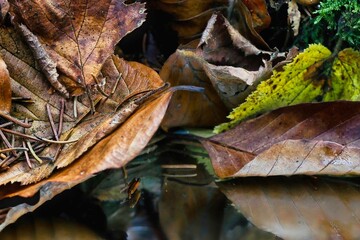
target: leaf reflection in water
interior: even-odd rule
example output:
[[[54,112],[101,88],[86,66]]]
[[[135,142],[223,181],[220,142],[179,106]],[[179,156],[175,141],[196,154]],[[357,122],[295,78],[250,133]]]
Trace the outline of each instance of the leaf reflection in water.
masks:
[[[360,235],[360,198],[359,185],[355,183],[358,179],[345,180],[332,178],[321,178],[298,177],[294,178],[248,178],[218,183],[219,188],[242,214],[250,221],[259,228],[273,233],[285,239],[359,239]]]

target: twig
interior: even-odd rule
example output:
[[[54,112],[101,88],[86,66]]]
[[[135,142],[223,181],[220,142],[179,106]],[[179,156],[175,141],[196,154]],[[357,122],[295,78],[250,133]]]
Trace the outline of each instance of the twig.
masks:
[[[66,140],[68,141],[60,140],[53,140],[45,138],[44,138],[34,135],[38,140],[40,140],[44,142],[51,143],[60,144],[64,144],[73,143],[78,141],[78,139],[72,140]]]
[[[59,140],[58,132],[57,132],[54,121],[53,122],[53,118],[51,112],[50,106],[47,102],[46,107],[46,109],[50,125],[53,133],[56,140]]]
[[[22,127],[26,128],[30,128],[32,125],[28,123],[25,123],[20,120],[2,112],[0,112],[0,117],[2,117]]]
[[[41,162],[43,162],[35,152],[32,147],[30,142],[28,140],[26,143],[28,148],[30,152],[37,161],[41,164],[43,163]]]
[[[32,165],[27,151],[24,152],[24,153],[26,161],[30,169],[31,167],[32,169]],[[22,144],[25,149],[26,145],[25,141],[22,141]]]
[[[5,128],[1,128],[0,126],[0,131],[7,132],[21,137],[32,140],[37,141],[39,141],[39,139],[30,135],[29,135],[22,133],[12,130]]]

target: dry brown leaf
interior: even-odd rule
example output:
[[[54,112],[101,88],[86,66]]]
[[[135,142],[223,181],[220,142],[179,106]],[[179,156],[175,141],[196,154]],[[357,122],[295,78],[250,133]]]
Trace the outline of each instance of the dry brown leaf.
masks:
[[[199,37],[204,29],[208,20],[213,12],[218,11],[226,12],[228,1],[226,0],[195,1],[163,0],[157,0],[153,1],[149,1],[150,5],[149,8],[163,11],[171,16],[173,20],[171,22],[172,27],[178,34],[179,39],[180,43],[188,43],[189,41]]]
[[[66,145],[62,150],[55,164],[58,167],[64,167],[75,160],[96,143],[119,127],[141,104],[145,99],[141,99],[141,94],[145,93],[149,94],[159,88],[162,87],[163,83],[158,74],[153,70],[140,63],[130,62],[129,63],[121,59],[116,56],[112,56],[106,63],[102,71],[104,75],[109,81],[106,86],[115,86],[117,79],[121,76],[120,82],[114,93],[110,97],[113,102],[116,103],[116,108],[110,112],[105,112],[107,101],[97,107],[97,113],[84,119],[82,123],[73,128],[70,133],[66,136],[66,140],[79,139],[76,143]],[[138,98],[121,104],[126,100],[133,96]],[[111,89],[103,89],[106,91],[111,92]]]
[[[10,76],[5,63],[4,61],[0,56],[0,112],[1,112],[5,114],[9,114],[11,109],[11,98],[12,94],[11,93]]]
[[[77,85],[84,87],[96,84],[92,76],[97,76],[105,60],[113,53],[115,45],[128,33],[141,25],[145,21],[144,5],[139,3],[125,5],[122,1],[110,0],[91,0],[84,2],[74,1],[73,2],[50,0],[22,1],[10,0],[11,7],[11,11],[19,22],[25,24],[37,37],[51,58],[56,62],[58,70],[73,81]],[[78,88],[71,93],[77,95],[82,93],[83,89]]]
[[[284,239],[317,239],[321,240],[336,239],[358,239],[360,235],[360,225],[358,217],[360,213],[359,203],[360,199],[359,188],[357,182],[348,182],[335,179],[319,179],[300,177],[302,178],[268,178],[264,179],[254,178],[244,178],[233,181],[218,183],[220,189],[241,213],[258,228],[271,232]]]
[[[205,88],[205,93],[190,92],[184,91],[175,93],[168,110],[164,118],[162,125],[163,129],[168,129],[172,127],[183,126],[199,127],[214,126],[217,122],[221,122],[225,117],[227,113],[226,109],[221,100],[214,89],[205,73],[201,64],[192,50],[177,50],[165,63],[160,73],[161,78],[166,82],[169,82],[172,86],[181,85],[191,85]]]
[[[258,22],[259,18],[256,15],[263,16],[260,18],[264,18],[265,22],[263,23],[266,25],[260,25],[260,29],[266,28],[267,24],[267,20],[268,21],[272,19],[265,20],[267,18],[267,11],[262,10],[261,8],[259,9],[255,6],[251,7],[247,7],[242,0],[238,0],[234,2],[234,9],[229,20],[231,24],[236,30],[240,32],[240,34],[250,41],[259,48],[265,50],[271,50],[267,43],[266,43],[255,29],[254,26],[257,24],[253,21]],[[259,0],[260,2],[263,0]],[[262,3],[259,4],[262,5]]]
[[[241,176],[259,176],[304,174],[311,175],[360,175],[360,151],[359,140],[360,104],[356,102],[329,102],[331,103],[303,104],[279,109],[254,119],[243,122],[233,129],[202,141],[210,156],[216,173],[221,178]]]
[[[271,18],[267,10],[266,0],[237,0],[238,4],[244,4],[250,12],[252,20],[252,27],[258,32],[259,32],[264,29],[268,28],[271,22]]]
[[[81,182],[91,177],[95,174],[106,169],[113,168],[119,168],[124,166],[141,152],[158,128],[164,115],[172,95],[172,91],[168,91],[144,106],[133,114],[129,119],[110,135],[103,139],[89,151],[71,165],[51,175],[50,177],[32,185],[24,187],[13,186],[9,185],[1,189],[1,199],[18,196],[21,197],[30,197],[39,192],[39,201],[35,204],[30,205],[26,203],[20,204],[11,208],[7,214],[5,219],[0,226],[0,230],[17,219],[24,214],[34,210],[46,201],[65,190],[70,188]]]

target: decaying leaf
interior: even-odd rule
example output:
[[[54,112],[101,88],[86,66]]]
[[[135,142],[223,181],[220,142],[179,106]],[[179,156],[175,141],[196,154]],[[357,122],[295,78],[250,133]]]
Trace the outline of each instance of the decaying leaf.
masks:
[[[12,13],[19,22],[25,24],[37,37],[49,55],[51,59],[56,62],[57,69],[63,74],[72,80],[75,84],[81,86],[71,92],[74,96],[82,93],[85,86],[96,84],[92,75],[97,76],[103,64],[108,57],[112,55],[115,45],[123,37],[134,29],[140,26],[145,21],[144,5],[139,3],[135,3],[128,5],[124,4],[123,1],[107,0],[100,1],[96,0],[92,0],[84,2],[78,1],[67,2],[67,1],[44,0],[30,1],[21,1],[11,0],[10,3]]]
[[[6,65],[3,59],[0,56],[0,112],[7,114],[9,114],[11,109],[11,95],[12,95],[11,91],[10,78],[9,73],[7,69]]]
[[[103,139],[89,151],[67,168],[64,168],[53,174],[50,177],[39,182],[25,187],[15,187],[11,186],[1,188],[1,199],[18,196],[21,197],[30,197],[38,192],[40,198],[36,203],[31,205],[26,203],[11,207],[0,227],[1,230],[8,225],[27,212],[33,211],[41,205],[63,191],[72,187],[84,181],[100,171],[111,168],[119,168],[123,166],[139,154],[146,145],[158,128],[164,115],[173,92],[171,91],[164,93],[156,99],[148,103],[140,109],[115,131],[110,135]]]
[[[300,22],[301,14],[298,8],[298,6],[295,0],[291,0],[288,4],[288,20],[289,24],[291,27],[294,36],[297,36],[299,32]]]
[[[272,76],[258,85],[256,90],[249,95],[246,99],[246,101],[232,111],[228,117],[231,121],[231,122],[219,125],[215,129],[216,132],[221,132],[234,126],[241,121],[249,117],[284,106],[292,105],[300,103],[314,101],[317,97],[322,96],[325,80],[320,77],[319,70],[322,66],[326,58],[327,58],[332,54],[328,49],[321,45],[310,45],[305,51],[294,58],[292,62],[283,67],[283,71],[279,72],[275,70]]]
[[[169,82],[172,86],[181,85],[190,85],[202,87],[205,89],[205,93],[200,93],[183,91],[175,93],[162,123],[162,127],[165,129],[178,126],[186,126],[199,127],[212,126],[226,117],[226,108],[219,97],[211,84],[194,52],[190,50],[177,50],[165,63],[160,73],[161,78],[166,82]]]
[[[172,16],[171,26],[178,34],[179,39],[181,43],[188,43],[189,41],[199,37],[204,29],[208,20],[213,12],[219,11],[226,12],[228,1],[226,0],[220,0],[200,1],[196,2],[190,1],[166,0],[154,1],[149,1],[150,9],[154,9],[162,11]]]
[[[271,232],[284,239],[317,239],[321,240],[336,239],[357,239],[360,235],[360,225],[358,218],[360,211],[359,203],[360,197],[358,182],[348,182],[336,179],[319,179],[300,177],[298,178],[268,178],[264,179],[254,178],[244,178],[233,181],[218,183],[219,188],[242,214],[258,228]]]
[[[254,90],[258,83],[262,80],[268,78],[271,73],[271,62],[267,59],[270,59],[271,52],[262,50],[258,48],[236,30],[230,24],[221,14],[214,14],[209,21],[198,46],[202,50],[197,54],[206,61],[202,64],[206,73],[226,106],[231,109],[243,102],[247,95]]]
[[[252,20],[252,26],[258,32],[269,27],[269,26],[271,22],[271,18],[267,10],[266,0],[244,0],[242,1],[238,0],[235,2],[240,2],[237,4],[244,4],[250,12]]]
[[[345,100],[358,101],[360,100],[360,63],[359,65],[360,57],[360,52],[355,50],[348,48],[339,52],[333,63],[332,69],[330,77],[330,90],[325,93],[324,101]]]
[[[360,174],[360,151],[359,140],[360,104],[356,102],[343,102],[336,102],[304,104],[279,109],[254,119],[243,122],[233,129],[201,142],[209,153],[216,174],[221,178],[241,176],[295,175],[299,174],[312,175],[334,175],[339,176]]]
[[[249,117],[271,110],[281,107],[307,102],[320,101],[325,101],[348,100],[355,101],[360,99],[360,90],[359,86],[360,73],[359,69],[360,52],[354,50],[349,48],[341,51],[335,58],[330,57],[331,53],[328,49],[321,45],[310,45],[304,52],[300,54],[290,63],[283,67],[283,71],[274,71],[273,75],[267,80],[258,85],[256,90],[247,97],[246,102],[233,110],[228,117],[232,121],[215,127],[215,132],[220,132],[234,126],[241,121]]]

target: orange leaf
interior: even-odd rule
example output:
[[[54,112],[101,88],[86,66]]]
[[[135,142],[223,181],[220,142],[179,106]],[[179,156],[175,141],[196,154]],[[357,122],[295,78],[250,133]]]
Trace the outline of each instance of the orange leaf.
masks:
[[[10,112],[11,106],[11,89],[9,71],[8,73],[7,67],[3,59],[0,56],[0,112],[7,114]]]
[[[40,198],[36,204],[29,205],[25,203],[12,207],[7,214],[6,219],[0,224],[0,231],[6,226],[11,223],[24,214],[34,210],[45,202],[61,192],[74,186],[88,179],[98,172],[108,169],[117,168],[124,166],[142,151],[158,128],[164,115],[172,95],[172,91],[167,91],[158,98],[150,102],[140,109],[134,114],[120,127],[110,135],[103,139],[89,151],[71,165],[51,175],[50,177],[32,185],[21,187],[9,185],[5,186],[1,189],[1,199],[14,196],[25,197],[30,197],[39,192]]]

